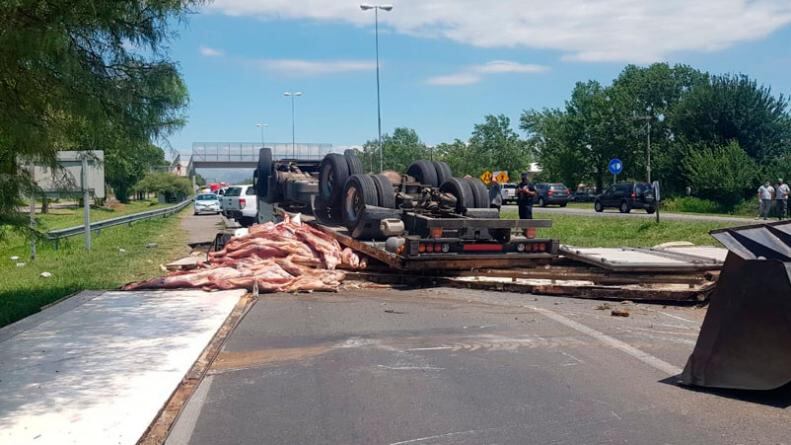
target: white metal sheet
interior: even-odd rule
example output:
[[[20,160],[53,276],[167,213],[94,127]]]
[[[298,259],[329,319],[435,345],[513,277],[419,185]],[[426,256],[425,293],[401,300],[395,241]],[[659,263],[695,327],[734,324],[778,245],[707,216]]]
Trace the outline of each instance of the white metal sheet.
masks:
[[[37,315],[37,322],[8,326],[0,331],[0,444],[135,444],[236,305],[244,291],[229,291],[210,293],[199,291],[142,291],[138,292],[104,292],[62,309],[56,305]]]

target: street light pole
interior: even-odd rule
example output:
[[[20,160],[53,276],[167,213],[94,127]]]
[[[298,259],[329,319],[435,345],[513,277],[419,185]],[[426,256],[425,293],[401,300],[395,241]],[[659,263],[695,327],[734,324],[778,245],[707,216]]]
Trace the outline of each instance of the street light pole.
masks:
[[[284,92],[284,96],[291,98],[292,118],[292,158],[295,158],[295,97],[302,96],[303,92]]]
[[[378,142],[380,154],[380,171],[383,171],[383,147],[382,142],[381,119],[380,81],[379,50],[378,19],[378,10],[389,11],[393,9],[392,5],[375,5],[361,4],[360,7],[363,11],[373,9],[375,13],[375,30],[376,52],[376,74],[377,96],[377,107],[378,129]]]
[[[258,123],[257,122],[256,127],[260,128],[261,132],[262,149],[263,148],[265,147],[265,143],[264,132],[265,127],[268,127],[268,124],[264,123]]]
[[[647,178],[647,182],[651,184],[651,127],[652,129],[651,123],[653,119],[652,109],[649,105],[646,110],[649,114],[645,116],[639,116],[634,119],[641,120],[645,120],[647,124],[647,163],[646,168]]]

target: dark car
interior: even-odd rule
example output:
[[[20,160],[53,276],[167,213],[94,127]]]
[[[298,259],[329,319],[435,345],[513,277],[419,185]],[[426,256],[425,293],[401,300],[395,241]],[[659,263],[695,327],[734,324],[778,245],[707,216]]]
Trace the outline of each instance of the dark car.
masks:
[[[537,194],[534,200],[535,204],[541,207],[545,207],[548,205],[558,205],[561,207],[566,207],[571,195],[569,189],[564,184],[558,183],[537,183],[535,186]]]
[[[627,182],[612,185],[596,198],[594,205],[595,212],[601,212],[606,208],[618,208],[621,213],[628,213],[633,209],[644,209],[647,213],[651,214],[656,211],[656,202],[654,192],[651,184],[639,182]]]

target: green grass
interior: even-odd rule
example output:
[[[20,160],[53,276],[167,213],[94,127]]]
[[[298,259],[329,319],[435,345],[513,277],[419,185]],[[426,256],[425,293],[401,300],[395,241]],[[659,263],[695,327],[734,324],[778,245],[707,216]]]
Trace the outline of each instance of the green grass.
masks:
[[[50,242],[38,242],[38,257],[34,262],[29,259],[30,251],[29,242],[19,235],[11,233],[5,241],[0,241],[0,320],[0,327],[39,311],[41,307],[84,289],[112,289],[130,281],[145,279],[161,274],[160,265],[186,253],[186,234],[180,226],[180,218],[171,216],[139,222],[130,227],[120,226],[103,230],[99,236],[94,232],[92,252],[85,251],[83,237],[73,237],[61,241],[59,250],[54,250]],[[39,275],[46,271],[53,275],[49,278],[44,278]],[[146,248],[146,243],[158,243],[156,248]],[[25,267],[17,267],[16,262],[25,262]],[[20,260],[12,261],[10,256],[18,256]],[[52,215],[43,215],[46,219]]]
[[[712,230],[737,225],[732,223],[693,221],[662,221],[658,224],[653,220],[638,218],[625,218],[567,215],[563,215],[535,210],[536,219],[550,219],[554,223],[551,229],[539,229],[538,236],[559,239],[561,243],[581,247],[651,247],[662,243],[674,241],[686,241],[699,245],[719,245],[717,241],[707,233]],[[516,212],[508,210],[502,213],[502,218],[517,218]]]
[[[83,224],[83,210],[81,206],[80,208],[54,208],[50,210],[50,213],[37,215],[38,230],[43,231],[79,226]],[[91,221],[98,221],[134,213],[175,205],[176,204],[160,204],[155,201],[132,201],[128,204],[116,204],[111,208],[99,207],[92,207],[90,211]]]

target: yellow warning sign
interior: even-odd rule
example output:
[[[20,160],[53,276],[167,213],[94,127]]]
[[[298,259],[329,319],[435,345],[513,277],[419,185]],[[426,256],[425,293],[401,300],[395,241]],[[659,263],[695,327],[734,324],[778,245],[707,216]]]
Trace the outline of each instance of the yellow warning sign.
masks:
[[[488,171],[483,172],[480,176],[481,181],[488,186],[491,182],[493,177],[492,172]]]
[[[510,179],[507,171],[497,171],[493,172],[493,177],[497,182],[501,184],[509,182]]]

